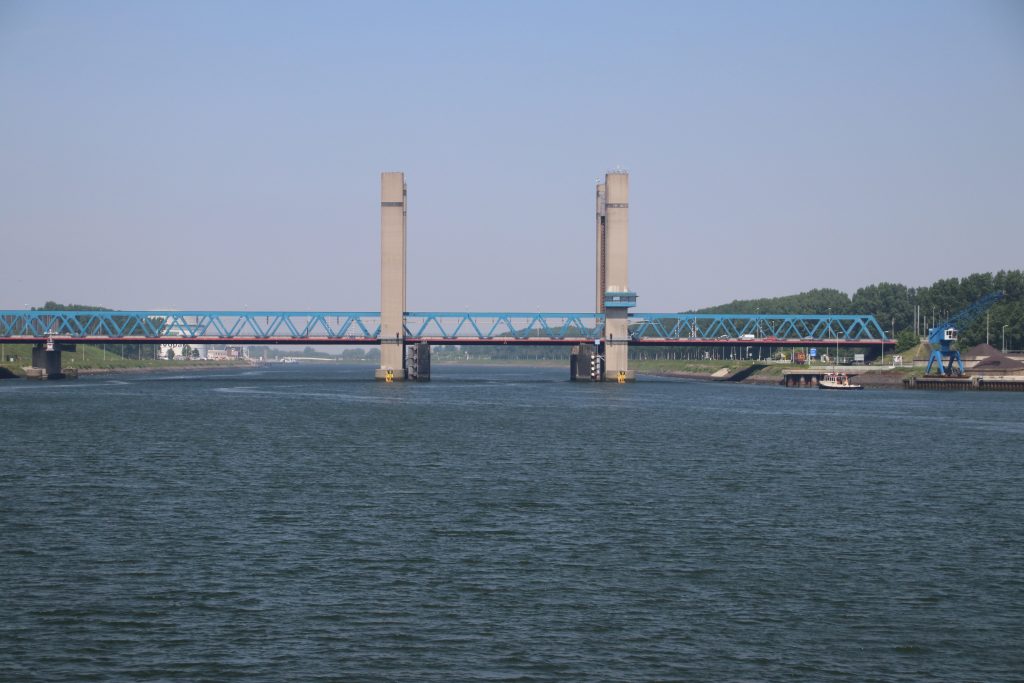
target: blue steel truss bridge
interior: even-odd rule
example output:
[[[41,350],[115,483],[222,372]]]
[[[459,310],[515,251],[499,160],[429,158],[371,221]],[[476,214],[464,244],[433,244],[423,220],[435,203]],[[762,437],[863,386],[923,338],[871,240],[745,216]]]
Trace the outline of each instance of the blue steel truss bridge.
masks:
[[[0,343],[166,344],[175,343],[252,345],[272,344],[374,345],[382,343],[380,312],[296,311],[190,311],[0,310]],[[634,313],[628,317],[628,344],[639,346],[705,346],[747,344],[782,346],[831,345],[885,348],[895,345],[872,315],[804,315],[660,313]],[[605,338],[605,315],[591,313],[464,312],[406,312],[403,343],[438,345],[574,345]]]

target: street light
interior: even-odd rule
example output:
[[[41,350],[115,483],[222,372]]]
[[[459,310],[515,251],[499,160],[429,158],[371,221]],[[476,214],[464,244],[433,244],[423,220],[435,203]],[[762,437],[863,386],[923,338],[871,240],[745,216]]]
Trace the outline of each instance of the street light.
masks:
[[[1007,324],[1002,326],[1002,353],[1006,352],[1005,336],[1005,332],[1006,328],[1010,325]]]
[[[829,315],[828,323],[829,337],[832,333],[832,309],[830,306],[828,309],[828,317]],[[836,353],[836,357],[833,362],[838,365],[838,334],[837,337]]]

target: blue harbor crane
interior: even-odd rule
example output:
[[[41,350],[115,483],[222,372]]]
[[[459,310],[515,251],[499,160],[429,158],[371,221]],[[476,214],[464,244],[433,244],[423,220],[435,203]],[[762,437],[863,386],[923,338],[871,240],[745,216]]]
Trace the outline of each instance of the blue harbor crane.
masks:
[[[1005,295],[1004,291],[994,291],[982,297],[966,308],[958,312],[947,320],[930,329],[928,340],[931,345],[939,344],[939,348],[931,351],[925,375],[930,374],[933,365],[937,360],[937,368],[940,376],[953,375],[962,375],[965,371],[959,350],[952,349],[952,344],[958,340],[958,326],[963,326],[968,324]],[[946,368],[942,367],[946,358]]]

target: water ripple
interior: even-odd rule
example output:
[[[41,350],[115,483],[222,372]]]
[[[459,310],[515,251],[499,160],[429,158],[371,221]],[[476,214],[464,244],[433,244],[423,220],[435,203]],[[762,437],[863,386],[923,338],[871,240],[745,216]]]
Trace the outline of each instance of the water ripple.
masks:
[[[439,368],[432,384],[389,386],[365,380],[366,368],[290,368],[174,378],[81,379],[72,391],[25,383],[0,385],[4,438],[0,446],[0,679],[23,681],[366,680],[427,681],[697,680],[818,681],[1020,680],[1024,665],[1024,465],[1020,395],[938,395],[925,392],[870,392],[823,400],[818,392],[680,382],[642,382],[625,387],[570,384],[561,370]]]

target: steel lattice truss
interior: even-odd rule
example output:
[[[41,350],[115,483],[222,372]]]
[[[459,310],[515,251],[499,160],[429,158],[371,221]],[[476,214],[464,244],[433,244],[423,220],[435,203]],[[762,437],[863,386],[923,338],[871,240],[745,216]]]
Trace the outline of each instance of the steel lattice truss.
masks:
[[[59,311],[0,311],[0,340],[9,343],[55,341],[90,343],[150,343],[173,342],[254,344],[259,343],[375,344],[380,342],[380,312],[196,311]],[[806,342],[891,343],[873,315],[769,315],[637,314],[630,316],[631,344],[746,343],[796,344]],[[572,344],[602,339],[604,330],[604,315],[591,313],[407,312],[404,340],[443,344]]]
[[[854,342],[887,340],[885,333],[873,315],[804,315],[656,314],[637,314],[631,317],[631,338],[636,341],[674,340],[723,341],[793,342],[806,340]]]
[[[375,312],[305,312],[233,311],[0,311],[0,338],[15,340],[22,338],[105,342],[154,343],[185,340],[200,343],[281,343],[292,342],[355,343],[372,344],[378,341],[380,326],[380,314]]]
[[[491,343],[498,344],[514,342],[521,343],[578,343],[598,339],[602,336],[604,327],[604,316],[592,313],[506,313],[490,312],[478,313],[428,312],[411,312],[406,314],[405,330],[408,338],[433,343]]]

